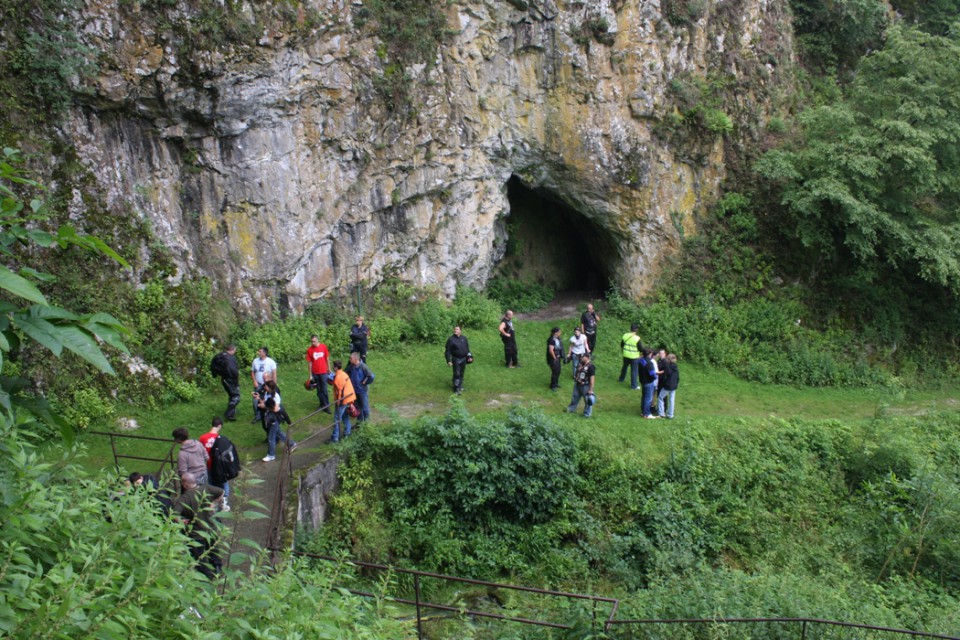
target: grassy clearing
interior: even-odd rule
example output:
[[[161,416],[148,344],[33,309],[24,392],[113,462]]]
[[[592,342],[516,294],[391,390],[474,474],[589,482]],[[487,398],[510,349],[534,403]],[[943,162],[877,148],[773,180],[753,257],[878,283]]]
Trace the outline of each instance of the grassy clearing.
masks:
[[[516,321],[521,367],[507,370],[503,365],[502,346],[494,328],[466,333],[477,361],[466,369],[464,404],[475,416],[501,412],[515,403],[539,406],[571,429],[599,431],[623,447],[657,459],[669,452],[675,432],[708,419],[715,424],[718,418],[736,423],[763,418],[835,419],[853,425],[874,417],[879,410],[905,416],[958,407],[956,390],[924,391],[885,389],[802,388],[746,382],[734,372],[680,361],[681,377],[675,420],[643,420],[640,416],[640,393],[616,381],[620,371],[619,338],[625,328],[608,321],[602,323],[596,361],[598,402],[591,421],[562,413],[571,398],[571,365],[565,366],[559,393],[548,390],[549,370],[545,363],[545,345],[551,325],[562,326],[565,340],[572,333],[573,319],[557,321]],[[442,344],[408,346],[401,352],[379,352],[374,342],[368,364],[378,377],[370,390],[375,422],[446,413],[450,397],[451,369],[445,364]],[[210,382],[201,398],[194,402],[180,402],[157,408],[131,408],[117,413],[137,420],[141,427],[135,434],[166,438],[176,426],[187,426],[195,436],[206,431],[212,416],[222,413],[227,399],[218,383]],[[285,407],[295,421],[318,408],[315,393],[303,389],[307,362],[281,362],[279,378]],[[240,385],[245,396],[238,412],[238,421],[225,429],[243,453],[254,459],[264,455],[263,433],[259,424],[251,424],[250,384]],[[82,462],[90,468],[109,467],[113,458],[106,438],[86,437],[87,453]],[[146,448],[139,443],[121,445],[119,450],[142,455],[159,454],[167,448],[161,443]],[[330,422],[327,414],[320,414],[301,428],[312,431]],[[118,431],[113,422],[93,425],[95,430]],[[346,359],[346,354],[334,353],[332,357]],[[658,343],[648,336],[642,336],[647,343]],[[309,342],[304,335],[304,350]]]

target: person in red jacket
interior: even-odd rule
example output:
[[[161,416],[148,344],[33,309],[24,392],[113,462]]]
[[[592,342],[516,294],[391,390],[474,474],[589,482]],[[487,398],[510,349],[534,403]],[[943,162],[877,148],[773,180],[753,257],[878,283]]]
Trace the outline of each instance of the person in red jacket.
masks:
[[[306,359],[308,363],[309,374],[317,391],[317,395],[320,406],[326,413],[331,413],[327,387],[329,370],[329,352],[327,346],[321,342],[317,335],[311,335],[311,345],[306,352]]]
[[[344,370],[340,360],[333,361],[334,375],[333,383],[334,391],[334,400],[336,407],[334,430],[332,437],[332,442],[338,442],[340,437],[340,426],[342,422],[344,428],[343,437],[348,437],[351,432],[350,416],[347,412],[348,407],[356,398],[355,392],[349,376]]]

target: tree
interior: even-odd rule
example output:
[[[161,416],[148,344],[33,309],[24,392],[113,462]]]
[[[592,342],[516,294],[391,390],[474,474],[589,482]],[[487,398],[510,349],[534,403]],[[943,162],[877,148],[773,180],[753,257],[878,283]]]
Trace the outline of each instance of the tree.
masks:
[[[929,35],[917,29],[897,26],[890,28],[884,48],[864,58],[844,98],[837,103],[811,109],[800,116],[801,141],[796,146],[767,153],[757,166],[759,172],[775,184],[792,222],[792,230],[804,246],[825,256],[863,269],[874,281],[891,267],[960,294],[960,76],[960,38]]]

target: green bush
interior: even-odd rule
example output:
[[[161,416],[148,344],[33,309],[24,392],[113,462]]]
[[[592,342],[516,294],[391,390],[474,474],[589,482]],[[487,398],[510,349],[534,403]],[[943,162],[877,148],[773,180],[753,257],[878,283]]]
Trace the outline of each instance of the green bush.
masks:
[[[202,390],[194,382],[177,378],[166,378],[165,383],[173,399],[181,401],[191,402],[198,399],[202,395]]]
[[[453,325],[453,321],[450,310],[445,302],[434,297],[431,297],[418,304],[413,311],[410,322],[411,337],[422,342],[433,343],[442,343],[449,334]]]
[[[66,403],[62,403],[61,411],[65,420],[78,432],[86,431],[94,422],[110,422],[115,416],[115,406],[112,400],[104,396],[97,390],[87,387],[81,387],[73,391]]]
[[[373,640],[414,637],[412,626],[382,612],[379,599],[360,599],[335,588],[344,569],[332,564],[313,566],[289,560],[268,568],[255,557],[248,573],[229,569],[224,579],[231,587],[222,593],[195,570],[180,520],[162,515],[153,496],[145,492],[125,492],[114,478],[89,476],[84,470],[61,460],[45,461],[23,444],[9,423],[1,425],[0,454],[0,547],[3,551],[4,571],[0,572],[0,629],[12,638],[95,637],[111,640],[152,637],[187,638],[328,637],[331,628],[346,637]],[[246,517],[236,509],[232,517]]]
[[[501,313],[498,303],[488,298],[483,294],[467,286],[457,286],[456,296],[451,312],[452,320],[464,328],[472,328],[481,329],[488,328],[497,324]]]
[[[553,299],[555,292],[552,288],[529,280],[516,280],[499,277],[495,277],[488,282],[485,292],[487,296],[499,303],[502,308],[524,313],[538,310],[546,306]]]
[[[391,428],[365,432],[341,473],[342,489],[337,499],[345,516],[333,521],[333,540],[356,539],[357,530],[378,530],[388,521],[394,552],[438,570],[462,572],[475,575],[493,575],[502,570],[529,566],[558,539],[558,526],[550,521],[567,508],[575,483],[575,442],[538,411],[515,408],[503,419],[479,420],[468,414],[458,402],[442,419],[425,419],[413,425],[399,424]],[[356,506],[362,494],[382,501],[359,512]],[[373,475],[357,474],[350,469],[360,464]]]
[[[367,323],[371,327],[370,348],[380,350],[397,351],[402,349],[406,341],[412,334],[412,330],[408,321],[402,318],[390,316],[378,316],[373,318]]]
[[[835,330],[828,335],[803,327],[804,308],[799,302],[759,298],[729,305],[714,304],[707,299],[700,299],[682,307],[663,302],[637,305],[612,290],[607,297],[608,313],[626,323],[639,322],[642,344],[658,347],[662,345],[682,358],[735,370],[744,378],[763,383],[792,384],[808,386],[891,386],[897,382],[889,372],[865,361],[859,339],[851,332]]]

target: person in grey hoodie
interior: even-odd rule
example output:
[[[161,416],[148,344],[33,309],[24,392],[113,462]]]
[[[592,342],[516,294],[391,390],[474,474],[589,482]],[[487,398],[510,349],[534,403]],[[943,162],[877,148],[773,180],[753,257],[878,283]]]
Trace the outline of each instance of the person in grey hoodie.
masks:
[[[195,439],[191,439],[186,428],[180,426],[172,432],[173,440],[181,446],[178,456],[178,473],[181,477],[186,473],[192,473],[197,480],[197,485],[202,486],[207,484],[207,462],[209,455],[202,443]]]

